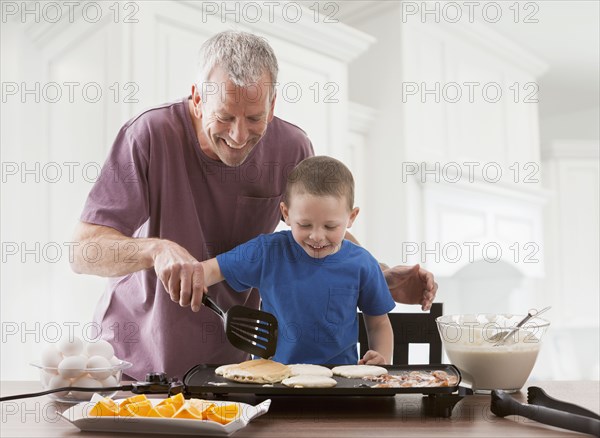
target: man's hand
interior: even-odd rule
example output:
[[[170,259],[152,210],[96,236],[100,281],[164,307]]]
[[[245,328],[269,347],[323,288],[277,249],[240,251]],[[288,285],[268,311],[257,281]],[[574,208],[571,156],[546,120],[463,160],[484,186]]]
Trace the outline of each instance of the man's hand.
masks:
[[[438,286],[434,279],[433,274],[422,268],[418,264],[412,267],[406,266],[398,266],[384,270],[384,275],[393,298],[396,302],[404,304],[420,304],[423,311],[430,310],[431,305],[435,298]]]
[[[192,305],[192,310],[195,312],[199,311],[202,298],[202,294],[206,292],[203,266],[185,249],[179,245],[173,242],[164,240],[161,244],[154,258],[154,268],[157,275],[163,284],[164,287],[174,302],[179,302],[180,306],[185,307]]]
[[[376,351],[372,350],[368,350],[365,354],[362,359],[359,359],[358,364],[361,365],[382,365],[386,364],[385,358],[381,354]]]

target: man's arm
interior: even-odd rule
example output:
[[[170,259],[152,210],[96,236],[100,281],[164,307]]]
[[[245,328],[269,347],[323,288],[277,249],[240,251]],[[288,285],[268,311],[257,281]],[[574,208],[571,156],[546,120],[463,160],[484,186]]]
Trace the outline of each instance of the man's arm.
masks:
[[[132,238],[124,235],[115,229],[110,227],[80,222],[75,229],[73,251],[70,261],[71,267],[74,272],[80,274],[90,274],[105,277],[114,277],[123,276],[133,272],[153,267],[153,255],[160,244],[159,239],[150,239]]]
[[[383,272],[391,294],[394,301],[404,304],[420,304],[424,311],[429,310],[435,298],[437,292],[438,286],[432,273],[422,268],[418,265],[410,266],[396,266],[391,268],[384,263],[379,262],[379,265]],[[345,239],[349,240],[357,245],[361,245],[350,232],[346,231]]]
[[[72,270],[77,273],[98,275],[105,277],[118,277],[142,270],[153,268],[173,301],[178,302],[182,306],[190,306],[189,297],[193,294],[200,293],[201,299],[201,286],[204,276],[201,264],[184,248],[172,241],[154,238],[134,238],[126,236],[113,228],[88,223],[80,222],[75,231],[73,256],[70,261]]]

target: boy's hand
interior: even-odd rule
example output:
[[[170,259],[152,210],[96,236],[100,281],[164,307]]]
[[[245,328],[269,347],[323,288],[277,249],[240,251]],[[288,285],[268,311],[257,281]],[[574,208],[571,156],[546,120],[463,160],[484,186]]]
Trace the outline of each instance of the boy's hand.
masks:
[[[384,358],[381,354],[376,351],[372,350],[368,350],[362,359],[359,359],[358,364],[361,365],[382,365],[386,364],[386,362]]]

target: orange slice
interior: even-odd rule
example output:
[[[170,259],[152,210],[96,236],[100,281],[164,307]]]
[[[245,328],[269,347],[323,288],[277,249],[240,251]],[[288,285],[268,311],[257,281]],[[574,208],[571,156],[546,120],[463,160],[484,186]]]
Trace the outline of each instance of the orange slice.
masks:
[[[239,410],[239,406],[236,404],[225,404],[227,405],[215,406],[208,409],[206,415],[208,420],[214,421],[225,425],[232,421],[236,420],[240,416]]]
[[[160,417],[169,418],[173,417],[177,410],[174,404],[167,404],[163,405],[158,405],[156,406],[148,412],[147,417]]]
[[[118,415],[119,409],[119,405],[110,398],[103,398],[94,405],[90,411],[90,416],[113,416]]]
[[[225,425],[239,418],[240,414],[239,405],[234,403],[217,406],[212,402],[205,400],[192,398],[186,401],[181,393],[163,400],[154,407],[149,399],[144,395],[139,395],[133,396],[125,400],[119,405],[110,398],[103,398],[94,405],[90,411],[90,416],[109,416],[142,417],[179,418],[202,420],[207,420],[219,423]]]
[[[132,415],[126,408],[128,405],[145,401],[149,401],[146,396],[147,395],[141,394],[140,395],[136,395],[128,398],[122,401],[119,406],[119,410],[118,412],[119,416],[130,416]]]
[[[123,408],[126,412],[125,416],[133,416],[142,417],[146,416],[152,408],[152,404],[148,399],[143,401],[131,403],[127,405]]]
[[[173,418],[183,418],[203,420],[207,420],[207,410],[211,409],[215,405],[211,403],[207,403],[197,399],[191,399],[193,400],[186,401],[183,405],[173,416]]]
[[[126,405],[133,403],[137,403],[139,402],[148,400],[148,399],[145,394],[138,394],[140,395],[135,395],[124,400],[123,400],[119,406],[119,412],[120,414],[122,410],[124,410]]]
[[[180,393],[163,400],[157,406],[169,405],[173,405],[176,409],[177,410],[182,407],[185,401],[185,399],[182,393]]]
[[[191,398],[189,401],[190,404],[203,413],[203,417],[202,418],[203,420],[207,420],[207,414],[212,408],[216,406],[215,404],[209,401],[201,399]]]

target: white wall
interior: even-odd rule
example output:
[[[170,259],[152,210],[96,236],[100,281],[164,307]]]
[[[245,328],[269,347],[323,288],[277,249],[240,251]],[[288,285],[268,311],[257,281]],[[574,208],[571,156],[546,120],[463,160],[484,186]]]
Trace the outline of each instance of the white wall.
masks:
[[[549,333],[549,346],[555,357],[553,368],[554,375],[575,376],[591,379],[600,379],[599,329],[598,324],[600,317],[600,280],[597,269],[600,264],[599,208],[600,190],[600,142],[596,140],[558,140],[545,145],[543,162],[544,184],[553,195],[545,210],[545,248],[547,264],[546,274],[542,286],[549,303],[559,310],[552,329]]]
[[[549,145],[552,141],[562,139],[585,140],[596,140],[600,139],[600,107],[595,107],[574,112],[566,113],[561,113],[553,116],[543,117],[540,120],[540,132],[542,144]]]
[[[367,196],[361,215],[371,226],[367,228],[363,242],[375,256],[389,264],[400,263],[399,255],[397,250],[406,236],[405,192],[403,186],[398,184],[399,175],[399,165],[404,159],[405,152],[402,148],[403,138],[403,125],[400,89],[397,84],[401,74],[401,63],[399,58],[389,55],[397,50],[400,31],[397,22],[397,17],[392,14],[382,14],[365,21],[360,25],[361,30],[378,38],[370,50],[352,63],[350,70],[350,97],[352,101],[373,108],[376,114],[368,130],[368,134],[365,140],[365,179]],[[381,37],[385,33],[387,37]]]

